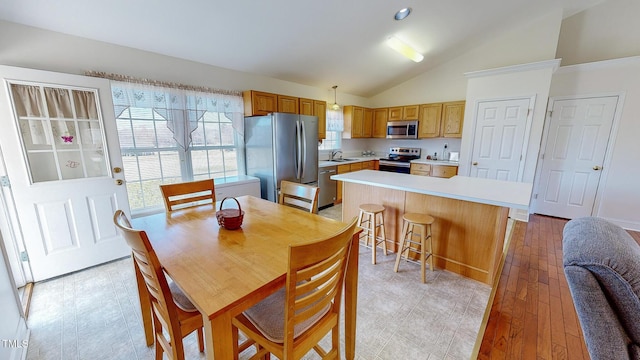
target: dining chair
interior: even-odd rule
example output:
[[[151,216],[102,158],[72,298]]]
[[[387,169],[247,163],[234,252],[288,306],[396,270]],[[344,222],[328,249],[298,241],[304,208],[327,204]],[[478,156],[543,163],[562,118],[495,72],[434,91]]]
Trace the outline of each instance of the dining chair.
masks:
[[[203,329],[203,320],[201,314],[173,281],[169,282],[145,231],[133,229],[128,219],[122,210],[116,210],[113,219],[114,223],[132,249],[132,256],[136,270],[142,274],[151,301],[156,349],[156,360],[162,359],[165,352],[171,360],[184,360],[184,351],[182,339],[196,330],[200,352],[204,352]],[[169,337],[165,336],[164,329]]]
[[[159,186],[163,196],[165,207],[167,212],[182,208],[198,205],[205,203],[211,203],[215,204],[215,188],[213,179],[206,179],[197,181],[177,183],[173,184],[164,184]]]
[[[249,338],[255,341],[260,347],[252,359],[269,358],[271,353],[280,359],[300,359],[313,348],[323,359],[338,358],[340,353],[339,318],[344,277],[356,223],[355,217],[349,225],[331,237],[297,245],[289,245],[288,256],[288,268],[284,287],[231,320],[235,331],[240,330]],[[331,331],[331,348],[328,352],[318,344]],[[239,354],[238,349],[234,349],[234,354]]]
[[[318,187],[282,180],[280,187],[279,203],[288,206],[307,211],[311,213],[318,213],[318,201],[319,189]]]

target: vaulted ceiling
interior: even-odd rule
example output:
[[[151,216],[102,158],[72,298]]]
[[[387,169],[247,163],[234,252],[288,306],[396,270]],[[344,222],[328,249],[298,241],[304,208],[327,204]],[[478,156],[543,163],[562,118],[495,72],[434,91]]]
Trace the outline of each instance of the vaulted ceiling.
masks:
[[[70,0],[43,1],[39,0],[0,1],[0,19],[68,34],[144,50],[212,65],[327,89],[337,84],[342,92],[368,97],[414,77],[509,29],[560,8],[568,16],[603,1],[599,0],[392,0],[272,0],[268,1],[244,0],[165,0],[143,1],[119,0],[100,1]],[[424,54],[424,61],[416,63],[403,57],[386,46],[385,42],[393,34]],[[405,20],[397,21],[392,16],[402,7],[411,7],[413,11]]]

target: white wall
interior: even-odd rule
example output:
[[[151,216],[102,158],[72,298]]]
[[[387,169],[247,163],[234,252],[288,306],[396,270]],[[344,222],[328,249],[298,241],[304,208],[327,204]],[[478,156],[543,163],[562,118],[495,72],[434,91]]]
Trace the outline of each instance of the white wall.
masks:
[[[640,13],[640,0],[609,0],[570,17],[566,19],[562,23],[558,44],[557,58],[562,58],[562,66],[640,55],[640,22],[637,17]]]
[[[27,328],[23,317],[20,310],[15,286],[11,280],[3,245],[2,237],[0,233],[0,320],[0,359],[20,359],[24,352],[26,356],[26,343],[22,342],[28,340]],[[11,344],[7,342],[5,344],[4,340],[17,341]]]
[[[640,230],[640,189],[639,184],[640,175],[640,56],[597,63],[570,66],[561,68],[553,77],[550,93],[550,97],[573,96],[588,96],[623,93],[624,99],[620,116],[612,131],[610,151],[606,156],[596,202],[594,215],[608,219],[628,229]]]

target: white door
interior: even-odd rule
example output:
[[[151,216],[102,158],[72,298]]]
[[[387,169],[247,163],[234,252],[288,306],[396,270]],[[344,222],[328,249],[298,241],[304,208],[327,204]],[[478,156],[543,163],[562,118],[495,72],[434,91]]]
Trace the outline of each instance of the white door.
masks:
[[[518,181],[520,176],[524,142],[528,119],[530,102],[530,98],[515,99],[492,101],[483,101],[478,104],[478,108],[472,154],[470,176],[510,181]]]
[[[548,127],[548,134],[544,149],[540,174],[539,191],[536,202],[536,213],[571,219],[591,215],[600,178],[618,99],[617,95],[609,97],[576,99],[554,101]]]
[[[128,255],[130,250],[113,225],[112,216],[116,209],[129,210],[126,188],[123,184],[122,166],[109,80],[11,67],[0,66],[0,129],[0,143],[25,244],[34,282],[68,273]]]

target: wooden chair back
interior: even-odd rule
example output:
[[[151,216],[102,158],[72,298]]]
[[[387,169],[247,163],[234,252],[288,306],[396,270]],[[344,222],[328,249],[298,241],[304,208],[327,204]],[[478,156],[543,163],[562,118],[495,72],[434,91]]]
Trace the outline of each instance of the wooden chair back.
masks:
[[[163,269],[145,231],[137,230],[132,228],[129,220],[121,209],[114,213],[113,222],[125,239],[127,243],[132,249],[132,256],[136,269],[143,277],[150,299],[153,316],[156,347],[156,354],[162,357],[163,352],[167,353],[170,359],[184,359],[184,351],[182,338],[198,328],[198,326],[191,326],[191,331],[186,332],[181,329],[181,320],[188,316],[186,312],[178,308],[174,301],[170,288]],[[200,319],[199,330],[199,343],[202,336],[202,324],[200,312],[196,312],[192,315]],[[163,334],[163,328],[167,330],[168,338]]]
[[[268,340],[243,314],[233,320],[234,325],[259,345],[259,351],[253,358],[260,358],[270,352],[280,359],[300,359],[312,348],[323,358],[339,358],[339,329],[340,325],[339,318],[344,278],[356,224],[356,217],[349,225],[332,237],[304,244],[289,246],[288,267],[285,289],[286,293],[284,303],[279,305],[284,306],[284,338],[282,343]],[[328,332],[332,333],[332,349],[328,352],[320,347],[319,343]],[[307,329],[301,334],[295,334],[301,326]]]
[[[319,188],[303,184],[290,182],[283,180],[281,183],[280,188],[279,203],[288,206],[303,210],[309,212],[318,214],[318,202]]]
[[[213,179],[206,179],[197,181],[160,185],[160,189],[163,195],[165,207],[167,212],[170,212],[174,210],[207,203],[211,203],[215,204],[215,188]]]

